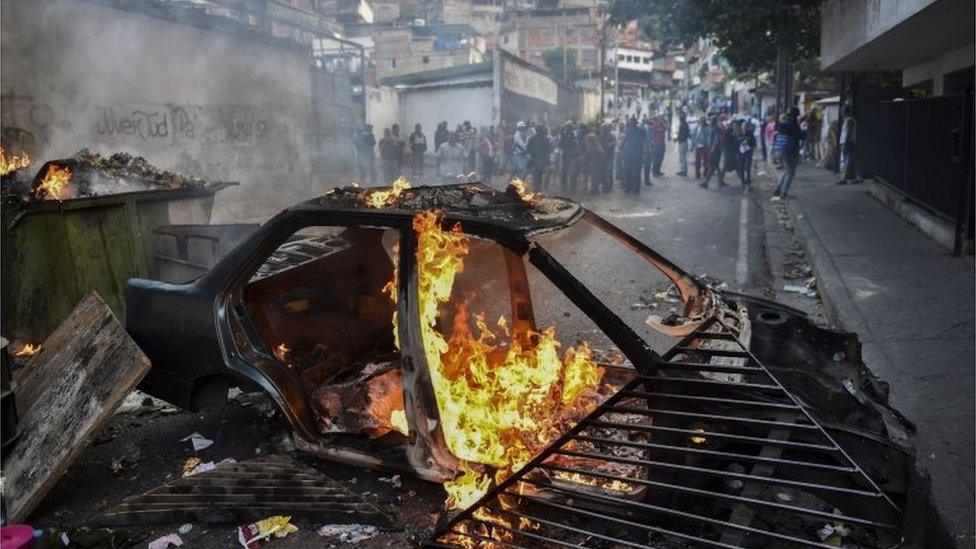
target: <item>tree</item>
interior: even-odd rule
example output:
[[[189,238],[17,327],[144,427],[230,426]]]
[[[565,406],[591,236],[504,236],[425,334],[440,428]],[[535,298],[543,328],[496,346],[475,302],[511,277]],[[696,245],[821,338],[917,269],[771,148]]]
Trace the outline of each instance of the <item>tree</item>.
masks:
[[[560,48],[562,47],[549,50],[543,53],[543,60],[546,66],[555,78],[569,83],[574,82],[580,78],[581,73],[577,61],[577,57],[578,51],[574,48]]]
[[[820,3],[816,0],[756,0],[742,1],[720,0],[612,0],[609,12],[611,24],[622,24],[636,19],[640,27],[648,37],[661,41],[664,48],[670,45],[689,45],[701,37],[709,38],[736,71],[744,73],[765,71],[775,68],[778,53],[792,59],[808,59],[818,55],[820,35]]]

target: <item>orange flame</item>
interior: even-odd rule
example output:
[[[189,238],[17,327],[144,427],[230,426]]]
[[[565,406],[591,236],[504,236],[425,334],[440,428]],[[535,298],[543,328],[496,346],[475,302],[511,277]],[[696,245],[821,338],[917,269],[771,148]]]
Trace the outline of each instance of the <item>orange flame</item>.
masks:
[[[51,199],[62,200],[69,197],[69,185],[71,178],[71,172],[69,168],[51,164],[48,169],[43,179],[38,186],[36,190],[37,196],[47,199]]]
[[[24,343],[16,350],[12,352],[12,357],[22,358],[34,356],[41,351],[41,344]]]
[[[515,178],[509,182],[508,186],[514,189],[522,201],[531,202],[535,200],[539,197],[539,193],[532,193],[527,191],[526,184],[521,178]]]
[[[16,170],[28,167],[30,164],[29,154],[25,153],[18,155],[12,155],[8,156],[2,146],[0,146],[0,175],[6,175]]]
[[[285,345],[285,343],[280,343],[274,350],[274,354],[278,360],[284,363],[287,363],[291,351],[290,348]]]
[[[522,466],[575,419],[595,404],[596,390],[603,370],[594,363],[589,347],[584,343],[567,347],[561,358],[554,326],[537,333],[516,331],[506,347],[491,330],[482,313],[474,315],[475,337],[465,301],[458,304],[453,320],[453,331],[449,339],[438,329],[439,307],[450,301],[455,278],[464,268],[463,258],[469,251],[469,239],[457,224],[448,231],[440,229],[442,217],[439,213],[425,212],[414,217],[413,226],[418,235],[417,263],[422,340],[446,444],[453,455],[465,462],[486,465],[496,469],[495,480],[501,480]],[[471,504],[487,491],[493,477],[464,464],[458,478],[445,484],[448,494],[447,507],[456,508]],[[502,329],[505,321],[495,323]]]
[[[389,190],[379,191],[374,191],[367,194],[365,198],[365,202],[368,207],[375,208],[383,208],[389,206],[399,198],[403,192],[411,187],[411,183],[401,176],[394,181],[393,185]]]

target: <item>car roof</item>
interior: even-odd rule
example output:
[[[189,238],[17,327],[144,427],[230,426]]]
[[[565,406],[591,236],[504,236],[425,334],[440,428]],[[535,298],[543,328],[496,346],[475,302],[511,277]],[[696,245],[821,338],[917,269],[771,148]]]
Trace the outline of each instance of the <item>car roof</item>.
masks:
[[[446,221],[474,222],[496,230],[525,237],[566,227],[576,222],[582,215],[583,209],[578,203],[564,198],[533,196],[524,198],[511,186],[503,192],[479,183],[465,183],[437,186],[423,186],[403,188],[387,187],[374,187],[366,188],[349,186],[332,189],[323,196],[305,201],[288,210],[298,213],[326,214],[330,213],[343,214],[356,213],[358,218],[374,219],[378,222],[403,219],[424,211],[435,210],[442,212]],[[367,198],[378,193],[392,193],[392,197],[380,207],[367,205]]]

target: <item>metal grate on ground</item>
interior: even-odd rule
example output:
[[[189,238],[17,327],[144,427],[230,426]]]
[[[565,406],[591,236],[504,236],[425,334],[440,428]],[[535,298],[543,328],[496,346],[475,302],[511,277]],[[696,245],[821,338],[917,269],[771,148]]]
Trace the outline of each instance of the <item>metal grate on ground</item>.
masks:
[[[666,353],[654,371],[639,374],[514,475],[497,485],[475,504],[442,526],[427,542],[428,547],[561,547],[781,547],[892,546],[901,542],[901,509],[849,456],[791,393],[738,341],[738,334],[713,318]]]
[[[218,523],[223,522],[237,523],[262,519],[270,515],[283,515],[336,522],[344,521],[368,523],[383,527],[390,525],[389,519],[378,508],[345,489],[334,480],[288,456],[274,456],[225,464],[209,471],[178,479],[146,493],[133,497],[99,517],[98,523],[115,525],[196,522]]]

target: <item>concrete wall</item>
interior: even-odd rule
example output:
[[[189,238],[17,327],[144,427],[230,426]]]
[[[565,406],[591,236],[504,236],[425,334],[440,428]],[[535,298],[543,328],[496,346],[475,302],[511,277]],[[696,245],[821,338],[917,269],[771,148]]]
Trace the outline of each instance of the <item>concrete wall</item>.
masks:
[[[822,6],[821,48],[820,54],[822,66],[829,67],[855,50],[865,45],[893,28],[904,20],[938,0],[830,0]]]
[[[367,100],[367,123],[372,124],[377,141],[382,137],[382,130],[391,126],[400,121],[400,104],[399,97],[395,90],[390,87],[382,86],[378,88],[367,88],[368,93]]]
[[[0,33],[0,45],[3,51],[0,96],[4,134],[27,134],[36,167],[44,160],[69,156],[83,148],[106,153],[125,151],[146,157],[152,164],[216,180],[235,180],[243,185],[220,192],[215,203],[214,221],[258,219],[320,191],[310,178],[309,128],[312,91],[307,52],[230,32],[219,31],[80,0],[3,0]]]
[[[821,43],[821,66],[828,71],[888,70],[902,70],[905,85],[910,85],[934,78],[935,93],[940,93],[941,79],[946,73],[973,65],[973,21],[976,16],[976,3],[972,0],[830,0],[822,6]]]
[[[973,66],[976,55],[976,45],[971,43],[960,48],[947,52],[940,56],[917,65],[907,68],[903,72],[903,86],[911,86],[929,80],[933,80],[933,94],[942,96],[943,90],[944,78],[947,74]]]
[[[475,128],[487,127],[493,124],[492,118],[493,104],[492,87],[490,83],[463,86],[435,87],[406,90],[400,93],[400,125],[407,133],[412,132],[414,124],[421,123],[429,141],[429,147],[433,148],[433,134],[439,121],[447,121],[449,129],[453,131],[457,125],[468,119]]]

